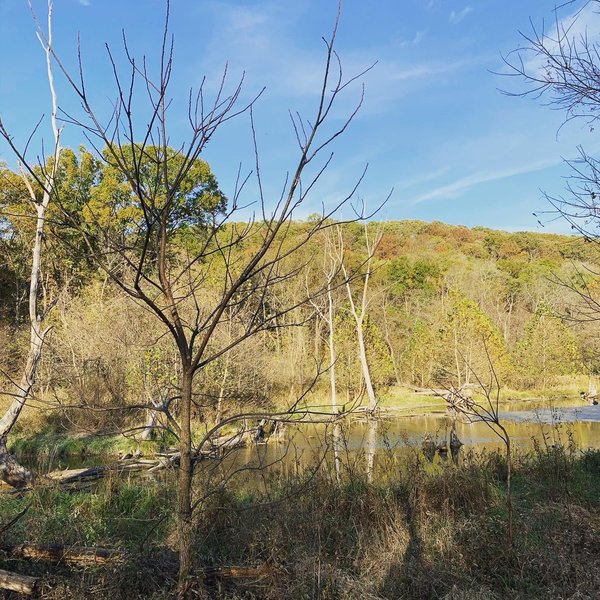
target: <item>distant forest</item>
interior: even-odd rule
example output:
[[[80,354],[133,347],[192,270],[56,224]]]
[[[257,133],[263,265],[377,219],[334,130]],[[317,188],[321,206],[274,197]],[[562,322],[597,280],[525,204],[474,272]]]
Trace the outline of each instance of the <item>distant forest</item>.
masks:
[[[503,386],[517,390],[541,389],[560,384],[576,375],[600,372],[599,343],[594,328],[596,298],[600,303],[600,257],[597,244],[578,237],[526,232],[511,233],[478,227],[451,226],[438,222],[401,221],[347,224],[326,228],[287,259],[287,271],[295,275],[255,296],[215,333],[217,342],[222,345],[259,310],[266,321],[270,310],[276,316],[275,322],[207,366],[193,384],[197,406],[220,412],[224,398],[229,411],[244,405],[276,406],[311,386],[325,397],[329,393],[327,373],[329,369],[327,299],[323,294],[280,315],[278,307],[291,306],[310,289],[321,289],[329,270],[337,387],[342,403],[356,397],[363,387],[355,325],[348,294],[352,293],[358,313],[363,315],[364,345],[376,394],[394,385],[419,386],[460,385],[495,373]],[[156,402],[177,384],[177,362],[174,347],[148,310],[125,295],[82,251],[75,251],[82,241],[62,228],[57,217],[45,235],[42,274],[42,304],[54,303],[49,319],[52,326],[39,374],[36,400],[64,407],[111,406]],[[4,220],[0,222],[0,360],[3,379],[18,378],[28,344],[28,280],[33,224],[17,175],[4,167],[4,185],[0,191]],[[85,160],[66,150],[64,186],[69,185],[69,197],[89,196],[81,213],[83,225],[94,199],[96,220],[102,217],[102,187],[85,178]],[[69,415],[71,420],[101,427],[117,417],[105,412],[78,410]],[[311,219],[292,222],[281,243],[291,246],[311,228]],[[218,260],[201,285],[201,295],[219,294]],[[182,253],[202,237],[182,220],[179,232]],[[233,249],[232,263],[252,251],[252,234]],[[333,256],[348,269],[350,281],[330,269]],[[104,217],[122,228],[126,228],[126,215],[113,213]],[[221,228],[223,238],[240,224],[228,223]],[[120,186],[105,176],[104,185]]]

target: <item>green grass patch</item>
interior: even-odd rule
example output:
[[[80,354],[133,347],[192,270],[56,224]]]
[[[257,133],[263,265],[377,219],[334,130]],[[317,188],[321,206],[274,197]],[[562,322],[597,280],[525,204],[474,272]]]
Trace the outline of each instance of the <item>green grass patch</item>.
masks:
[[[133,451],[138,449],[147,454],[151,454],[159,448],[159,443],[152,441],[139,441],[132,437],[121,435],[106,435],[98,434],[75,436],[69,432],[58,432],[51,427],[47,427],[32,435],[23,430],[19,431],[10,440],[10,449],[17,457],[60,458],[117,455]]]

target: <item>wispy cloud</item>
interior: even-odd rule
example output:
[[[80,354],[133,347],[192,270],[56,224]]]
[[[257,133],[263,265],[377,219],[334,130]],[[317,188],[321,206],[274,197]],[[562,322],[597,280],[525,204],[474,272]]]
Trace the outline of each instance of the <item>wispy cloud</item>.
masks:
[[[416,31],[412,39],[404,40],[399,43],[401,47],[411,46],[415,46],[420,44],[427,32],[427,29]]]
[[[560,159],[547,159],[511,168],[496,170],[488,170],[480,171],[459,179],[451,183],[434,189],[417,196],[410,201],[412,205],[431,200],[447,198],[455,198],[459,196],[464,192],[478,185],[489,182],[503,179],[544,169],[560,163]]]
[[[451,11],[449,18],[449,22],[452,24],[458,24],[473,10],[471,6],[467,4],[462,10],[458,11]]]
[[[298,43],[298,37],[291,34],[298,25],[298,15],[282,9],[279,3],[265,3],[252,8],[220,3],[215,6],[216,25],[211,29],[211,40],[208,51],[203,58],[202,71],[209,73],[209,79],[217,82],[223,65],[228,62],[232,76],[241,66],[245,69],[249,86],[254,80],[267,85],[269,97],[313,98],[322,87],[324,51],[316,43],[309,47]],[[389,59],[383,58],[365,78],[368,98],[365,110],[380,112],[392,107],[399,97],[407,94],[412,89],[407,83],[425,85],[429,81],[444,74],[453,72],[473,64],[473,59],[442,60],[419,63],[399,55]],[[348,50],[341,55],[344,73],[347,77],[361,72],[381,57],[391,56],[390,49],[385,46]],[[416,31],[413,37],[399,45],[414,46],[421,42],[428,31],[424,29]],[[229,43],[223,45],[223,39],[227,39]],[[356,98],[349,92],[348,97]]]
[[[461,59],[440,63],[424,63],[406,67],[399,63],[385,64],[385,70],[386,76],[392,81],[404,81],[414,79],[420,79],[438,76],[447,73],[451,73],[471,66],[478,63],[483,60],[481,57],[475,59],[471,58],[467,59]]]
[[[438,179],[448,172],[448,167],[442,167],[412,177],[403,179],[394,185],[394,190],[401,190],[413,188]]]
[[[90,0],[78,0],[81,5],[86,7],[91,5],[91,4]]]

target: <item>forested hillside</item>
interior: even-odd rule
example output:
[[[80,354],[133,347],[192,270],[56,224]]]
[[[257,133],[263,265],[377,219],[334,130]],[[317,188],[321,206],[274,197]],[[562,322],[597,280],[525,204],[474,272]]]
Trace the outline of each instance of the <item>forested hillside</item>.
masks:
[[[356,397],[364,387],[357,333],[349,292],[357,315],[361,315],[366,357],[376,395],[382,395],[392,385],[419,386],[459,385],[487,376],[493,368],[503,386],[521,390],[547,388],[578,374],[594,374],[599,367],[591,304],[598,289],[598,245],[576,237],[524,232],[515,233],[413,221],[337,224],[332,223],[286,260],[287,276],[263,293],[241,300],[235,315],[221,323],[215,336],[221,346],[248,327],[257,313],[274,315],[273,323],[206,366],[194,385],[199,414],[218,416],[241,405],[279,406],[309,387],[326,399],[330,394],[329,371],[334,356],[336,386],[343,403]],[[162,401],[177,386],[177,361],[173,345],[148,310],[127,297],[92,260],[76,228],[65,226],[56,207],[44,243],[42,278],[44,304],[57,304],[50,314],[52,327],[37,386],[35,407],[62,407],[54,418],[89,427],[121,426],[128,413],[85,410],[89,407],[116,407]],[[27,295],[33,227],[22,178],[4,166],[0,193],[3,217],[0,241],[0,359],[4,379],[18,378],[27,344],[28,322]],[[117,201],[125,184],[107,167],[103,172],[89,153],[64,150],[59,192],[78,216],[81,232],[101,223],[124,236],[135,225],[137,206]],[[260,242],[258,224],[227,260],[213,260],[193,302],[200,303],[218,293],[222,274]],[[222,211],[226,202],[206,165],[199,160],[196,176],[208,182],[201,199],[195,196],[189,204],[201,202],[207,215]],[[171,259],[175,263],[203,240],[198,225],[189,225],[184,203],[178,233],[179,249]],[[313,220],[293,222],[281,243],[291,248],[311,230]],[[280,313],[278,307],[289,307],[313,289],[312,300]],[[218,234],[225,241],[239,225],[228,223]],[[329,295],[322,292],[329,277]]]

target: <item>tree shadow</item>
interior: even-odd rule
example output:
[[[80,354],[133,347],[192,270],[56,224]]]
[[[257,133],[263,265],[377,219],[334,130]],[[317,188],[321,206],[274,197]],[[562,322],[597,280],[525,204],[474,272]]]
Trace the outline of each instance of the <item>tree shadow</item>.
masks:
[[[426,599],[443,597],[442,590],[446,589],[448,585],[438,567],[430,562],[425,555],[420,523],[420,502],[418,485],[416,485],[404,502],[406,525],[409,539],[403,554],[389,566],[379,592],[382,597],[393,599],[404,597],[414,599]]]

